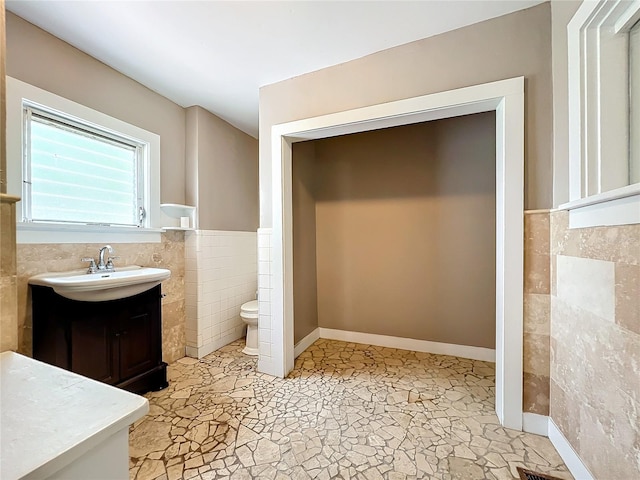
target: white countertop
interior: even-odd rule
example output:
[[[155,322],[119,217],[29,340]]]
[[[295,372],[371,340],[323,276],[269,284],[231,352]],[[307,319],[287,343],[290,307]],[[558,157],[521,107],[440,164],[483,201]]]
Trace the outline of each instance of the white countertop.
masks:
[[[7,480],[26,478],[42,478],[53,474],[117,432],[133,423],[148,412],[148,402],[145,398],[35,360],[13,352],[0,353],[0,478]]]

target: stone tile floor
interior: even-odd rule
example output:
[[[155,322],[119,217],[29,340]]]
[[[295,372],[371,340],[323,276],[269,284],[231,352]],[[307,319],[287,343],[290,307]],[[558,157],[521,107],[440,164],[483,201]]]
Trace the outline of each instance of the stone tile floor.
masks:
[[[417,479],[517,479],[516,465],[567,479],[573,478],[547,438],[502,428],[494,413],[494,365],[486,362],[320,339],[297,359],[294,371],[284,380],[256,372],[256,359],[240,353],[244,341],[235,342],[199,360],[184,358],[169,366],[170,385],[166,390],[147,394],[151,411],[130,430],[130,477],[137,480],[214,479]]]

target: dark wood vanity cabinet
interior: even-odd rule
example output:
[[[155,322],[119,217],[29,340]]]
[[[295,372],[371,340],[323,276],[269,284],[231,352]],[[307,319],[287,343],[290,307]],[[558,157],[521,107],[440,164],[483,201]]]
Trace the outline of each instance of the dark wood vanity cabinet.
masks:
[[[32,285],[33,323],[33,358],[132,392],[139,393],[166,388],[166,363],[162,362],[161,317],[161,289],[160,285],[140,294],[122,299],[99,302],[87,302],[71,300],[57,294],[52,288]]]

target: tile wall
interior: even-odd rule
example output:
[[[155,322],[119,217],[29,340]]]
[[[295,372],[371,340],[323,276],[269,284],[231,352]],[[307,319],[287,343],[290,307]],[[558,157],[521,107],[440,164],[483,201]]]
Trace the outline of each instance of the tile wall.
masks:
[[[253,232],[198,230],[186,233],[185,244],[186,353],[191,357],[200,358],[243,336],[245,331],[245,326],[240,317],[240,308],[243,303],[255,299],[257,287],[257,234]]]
[[[272,343],[271,301],[272,285],[271,265],[272,257],[272,228],[258,228],[258,272],[259,294],[259,350],[258,371],[273,374]]]
[[[592,473],[594,478],[621,479],[640,478],[640,225],[568,229],[568,212],[560,211],[551,214],[551,349],[550,416]]]
[[[524,222],[524,277],[523,358],[523,411],[547,416],[549,412],[550,344],[550,215],[548,210],[525,211]]]
[[[16,351],[18,347],[18,326],[17,293],[16,240],[15,218],[16,212],[15,203],[18,199],[0,192],[0,351]]]

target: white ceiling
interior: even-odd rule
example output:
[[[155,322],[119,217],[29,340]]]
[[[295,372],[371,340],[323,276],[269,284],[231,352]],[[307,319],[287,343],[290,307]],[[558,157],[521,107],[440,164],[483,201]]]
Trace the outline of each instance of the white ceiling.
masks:
[[[49,32],[182,106],[200,105],[256,138],[258,133],[258,87],[367,55],[382,50],[539,4],[542,0],[472,1],[229,1],[110,1],[8,0],[5,5],[8,10]]]

